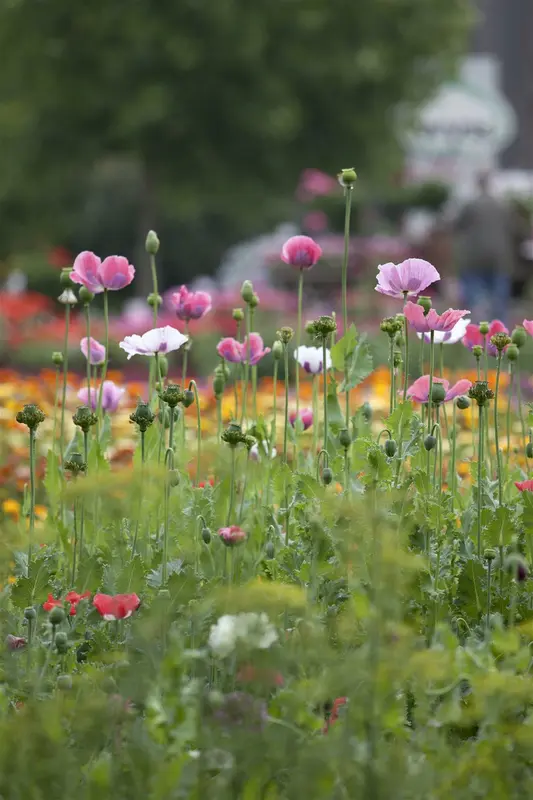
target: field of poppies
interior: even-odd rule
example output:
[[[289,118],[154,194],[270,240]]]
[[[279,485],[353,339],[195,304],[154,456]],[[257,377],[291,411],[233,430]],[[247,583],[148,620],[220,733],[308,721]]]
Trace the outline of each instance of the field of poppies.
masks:
[[[515,798],[533,791],[533,580],[533,491],[529,377],[522,366],[533,327],[528,319],[510,331],[501,321],[472,321],[467,310],[436,311],[427,293],[442,277],[430,263],[414,258],[378,266],[376,291],[398,311],[380,322],[389,362],[375,365],[371,344],[349,316],[347,265],[350,208],[355,172],[342,170],[347,223],[339,310],[307,321],[302,300],[305,277],[322,255],[315,241],[302,235],[287,240],[280,257],[298,276],[298,319],[267,343],[253,325],[258,299],[249,280],[241,286],[242,306],[231,314],[234,335],[218,341],[218,365],[207,383],[190,376],[191,322],[210,314],[211,296],[183,288],[173,296],[176,325],[159,325],[156,233],[149,232],[145,246],[153,277],[152,328],[109,340],[108,296],[135,281],[135,269],[125,258],[82,252],[61,275],[60,301],[65,311],[65,345],[48,368],[32,379],[5,369],[0,390],[0,621],[4,643],[0,659],[0,797],[18,800],[232,798],[275,800],[373,798]],[[75,302],[83,306],[87,335],[78,343],[87,367],[82,377],[69,372],[69,317]],[[110,347],[118,345],[145,375],[134,383],[108,368]],[[91,309],[101,304],[105,316],[103,342],[91,337]],[[459,349],[472,354],[469,373],[456,371]]]

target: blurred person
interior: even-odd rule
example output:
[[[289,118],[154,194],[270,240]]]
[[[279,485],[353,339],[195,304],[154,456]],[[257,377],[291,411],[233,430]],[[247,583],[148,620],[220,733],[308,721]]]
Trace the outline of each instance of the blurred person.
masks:
[[[455,220],[455,230],[457,238],[457,253],[462,299],[465,308],[469,309],[475,319],[485,318],[506,320],[510,301],[512,276],[514,269],[514,256],[515,220],[511,208],[491,193],[489,173],[482,173],[478,179],[478,189],[475,197],[464,205]]]

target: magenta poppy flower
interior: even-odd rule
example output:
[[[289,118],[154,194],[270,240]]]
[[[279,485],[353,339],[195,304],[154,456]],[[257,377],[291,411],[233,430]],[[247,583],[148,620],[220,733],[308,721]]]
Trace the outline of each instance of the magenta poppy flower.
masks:
[[[322,249],[312,238],[304,235],[298,235],[288,239],[282,247],[281,258],[284,262],[298,269],[311,269],[317,262],[322,254]]]
[[[467,393],[472,385],[471,381],[464,379],[458,380],[450,389],[448,380],[433,377],[433,384],[441,384],[446,392],[444,401],[447,402]],[[429,402],[429,395],[430,375],[424,375],[417,379],[407,390],[407,395],[417,402],[425,404]]]
[[[87,289],[95,295],[106,290],[120,290],[131,283],[135,275],[135,269],[125,257],[113,255],[108,257],[103,261],[91,251],[83,251],[76,257],[70,277],[74,283],[82,284]]]
[[[533,336],[533,320],[528,320],[524,319],[522,324],[523,324],[524,329],[526,330],[529,335]]]
[[[229,547],[234,546],[245,541],[247,537],[247,533],[238,526],[233,525],[231,526],[223,527],[218,530],[218,535],[224,544]]]
[[[396,298],[400,298],[408,296],[417,296],[429,286],[440,279],[440,274],[432,264],[422,259],[414,258],[409,258],[396,265],[391,262],[378,266],[377,285],[374,289],[383,294]]]
[[[220,356],[230,363],[247,363],[249,354],[249,361],[250,365],[254,366],[266,355],[270,352],[270,348],[263,347],[263,340],[259,333],[250,333],[248,342],[248,336],[245,338],[243,343],[239,343],[236,339],[229,337],[222,339],[217,346],[217,351]]]
[[[522,492],[526,491],[527,492],[533,492],[533,479],[529,479],[524,481],[515,482],[515,485],[518,490]]]
[[[102,408],[104,412],[113,413],[117,411],[121,399],[125,392],[125,388],[118,387],[113,381],[107,380],[103,382],[102,397]],[[83,387],[79,391],[77,396],[84,405],[89,406],[94,411],[97,407],[100,389],[91,386],[90,397],[89,403],[89,395],[87,387]]]
[[[304,408],[299,411],[299,417],[302,423],[304,431],[311,427],[313,423],[313,411],[309,408]],[[292,412],[289,417],[290,424],[294,427],[297,417],[296,412]]]
[[[496,358],[498,354],[497,349],[490,342],[490,338],[497,333],[509,333],[508,328],[499,320],[493,320],[489,326],[489,332],[485,337],[480,333],[478,325],[472,324],[468,325],[464,336],[462,342],[470,351],[475,346],[483,347],[484,343],[486,337],[487,351],[488,355]]]
[[[80,340],[80,349],[84,356],[89,359],[89,363],[93,366],[97,366],[102,364],[105,362],[106,352],[105,346],[101,344],[95,339],[91,337],[88,342],[87,336]]]
[[[189,292],[186,286],[181,286],[179,292],[173,293],[171,299],[174,308],[179,319],[186,322],[200,319],[208,313],[212,307],[212,299],[209,293],[203,291]]]
[[[424,310],[421,306],[410,301],[405,304],[404,311],[404,315],[412,327],[419,333],[428,333],[432,331],[448,332],[452,330],[460,319],[470,312],[467,310],[457,310],[449,309],[440,315],[432,307],[426,317]]]

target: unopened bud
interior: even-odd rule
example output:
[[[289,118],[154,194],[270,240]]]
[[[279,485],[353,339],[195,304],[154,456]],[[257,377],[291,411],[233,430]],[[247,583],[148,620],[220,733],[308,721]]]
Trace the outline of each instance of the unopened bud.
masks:
[[[64,621],[65,617],[65,613],[64,609],[60,606],[54,606],[51,610],[49,616],[49,620],[52,625],[56,626],[60,624]]]
[[[531,459],[532,457],[533,459],[533,444],[532,442],[528,442],[526,446],[526,457]]]
[[[265,547],[265,555],[267,559],[273,559],[275,555],[275,548],[273,542],[269,540],[266,544]]]
[[[282,359],[283,355],[283,346],[280,340],[275,340],[272,346],[272,353],[274,360],[278,360]]]
[[[185,408],[189,407],[193,404],[195,400],[195,396],[194,392],[190,389],[186,389],[184,393],[183,392],[184,396],[182,403]]]
[[[422,307],[426,316],[432,308],[432,302],[430,297],[426,296],[422,296],[417,299],[417,304]]]
[[[339,433],[339,442],[341,446],[345,449],[349,448],[352,442],[352,440],[349,432],[347,428],[342,428]]]
[[[241,296],[243,300],[248,305],[252,299],[254,295],[253,286],[250,280],[245,280],[242,285],[241,290]]]
[[[160,246],[160,242],[158,237],[155,231],[150,230],[146,236],[145,245],[146,252],[151,255],[156,255],[158,251]]]
[[[203,527],[202,532],[202,540],[203,540],[205,544],[210,544],[211,540],[211,532],[209,528],[207,527]]]
[[[180,472],[176,469],[169,469],[167,477],[169,487],[173,488],[178,486],[180,482]]]
[[[479,323],[479,333],[486,336],[489,332],[490,328],[489,322],[485,321],[483,321]]]
[[[424,445],[425,449],[429,452],[435,448],[437,442],[436,437],[430,434],[425,437],[424,441]]]
[[[519,347],[515,344],[512,343],[507,346],[506,355],[507,359],[511,362],[517,361],[519,357]]]
[[[163,300],[160,294],[150,293],[147,298],[147,302],[149,306],[153,308],[155,307],[159,308],[162,304]]]
[[[284,326],[279,330],[277,332],[278,337],[283,344],[288,344],[291,340],[293,338],[294,332],[292,328],[288,326]]]
[[[219,374],[215,374],[213,381],[213,391],[215,396],[219,396],[223,394],[225,387],[225,382],[223,377]]]
[[[461,410],[465,410],[469,408],[471,404],[469,398],[463,395],[457,398],[456,403],[457,408]]]
[[[232,318],[237,322],[242,322],[244,319],[244,312],[242,308],[239,307],[232,310]]]
[[[397,445],[395,439],[387,439],[384,445],[384,449],[387,456],[392,458],[395,454],[397,449]]]
[[[325,467],[323,470],[322,475],[322,480],[324,485],[328,485],[332,483],[333,477],[333,473],[331,469],[329,467]]]
[[[497,553],[495,549],[491,548],[487,548],[484,552],[484,559],[490,562],[491,561],[495,560],[497,556]]]
[[[433,403],[437,405],[444,402],[446,396],[446,392],[443,384],[439,383],[434,383],[432,386],[431,398]]]
[[[527,334],[524,328],[518,325],[513,331],[511,335],[512,343],[518,347],[519,349],[523,347],[526,343],[527,339]]]
[[[479,360],[483,354],[483,349],[481,345],[476,345],[472,348],[472,352],[475,357],[475,358]]]
[[[67,635],[64,631],[60,631],[55,634],[54,643],[58,653],[62,655],[66,654],[68,650],[68,639]]]
[[[89,305],[94,299],[95,295],[91,292],[84,286],[82,285],[79,290],[78,294],[80,302],[85,305]]]
[[[58,366],[58,367],[63,365],[64,358],[62,353],[58,351],[54,351],[52,354],[52,361],[54,365]]]
[[[258,295],[254,293],[249,303],[250,308],[251,308],[255,309],[259,304],[260,300]]]
[[[71,675],[67,674],[62,674],[57,677],[57,688],[62,691],[68,691],[72,689],[73,684]]]

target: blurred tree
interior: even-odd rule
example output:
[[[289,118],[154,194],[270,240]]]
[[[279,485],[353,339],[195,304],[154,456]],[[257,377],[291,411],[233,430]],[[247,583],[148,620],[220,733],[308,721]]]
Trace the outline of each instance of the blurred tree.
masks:
[[[462,48],[469,17],[469,0],[188,0],[95,0],[85,3],[68,0],[4,0],[0,7],[0,144],[4,165],[0,177],[0,240],[3,250],[44,237],[77,243],[82,224],[83,246],[95,246],[107,219],[116,216],[118,206],[124,213],[124,249],[132,248],[131,229],[144,233],[150,227],[171,226],[179,240],[179,268],[191,271],[216,266],[221,248],[237,236],[247,235],[291,214],[290,201],[301,169],[313,166],[332,172],[347,165],[369,174],[390,163],[398,102],[418,102],[449,71]],[[106,189],[106,180],[99,180],[100,201],[89,200],[96,175],[102,177],[102,165],[114,165],[122,177],[122,197]]]

